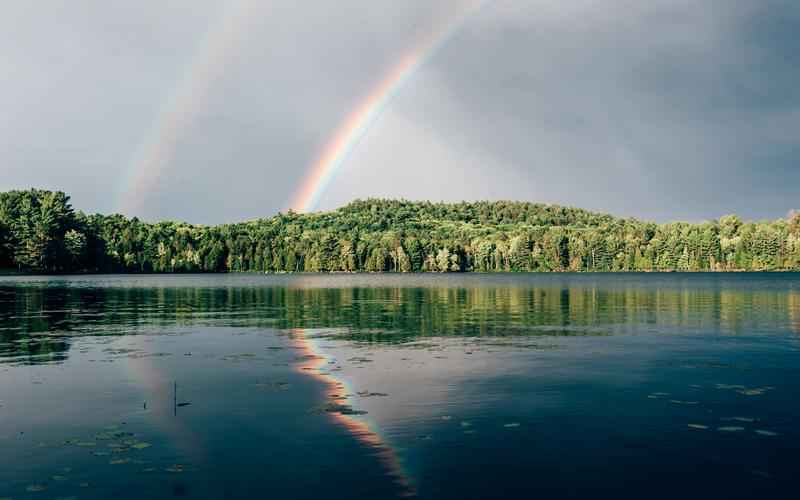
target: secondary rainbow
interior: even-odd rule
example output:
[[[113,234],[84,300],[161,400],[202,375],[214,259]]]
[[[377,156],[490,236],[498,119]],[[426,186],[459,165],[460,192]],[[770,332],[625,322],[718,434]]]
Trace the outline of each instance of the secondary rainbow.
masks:
[[[179,139],[196,114],[203,109],[212,85],[225,69],[229,54],[239,43],[246,30],[246,23],[252,18],[257,2],[253,0],[239,0],[207,32],[181,78],[160,109],[151,128],[138,148],[126,172],[122,177],[117,196],[117,211],[134,216],[146,199],[146,195],[156,187],[165,169],[172,158]]]
[[[471,1],[461,14],[441,30],[434,33],[420,43],[397,63],[361,103],[347,116],[311,167],[308,174],[293,198],[289,208],[297,212],[309,212],[316,209],[322,195],[333,179],[336,173],[354,150],[369,129],[374,124],[406,82],[440,50],[466,23],[476,13],[491,0]]]

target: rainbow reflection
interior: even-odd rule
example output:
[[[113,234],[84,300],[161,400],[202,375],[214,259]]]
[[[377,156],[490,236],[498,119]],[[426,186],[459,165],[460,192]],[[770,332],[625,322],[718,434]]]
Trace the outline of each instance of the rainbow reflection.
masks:
[[[396,451],[377,428],[376,424],[363,416],[332,412],[328,413],[337,424],[342,426],[360,442],[375,452],[375,455],[386,469],[388,476],[402,489],[402,495],[407,497],[416,496],[416,492],[408,475],[404,470],[402,463]],[[303,360],[296,368],[300,372],[311,376],[322,383],[326,388],[326,396],[330,402],[352,405],[354,391],[347,380],[324,369],[332,359],[325,355],[318,343],[318,339],[308,333],[307,329],[291,329],[290,333],[295,346],[301,353]]]

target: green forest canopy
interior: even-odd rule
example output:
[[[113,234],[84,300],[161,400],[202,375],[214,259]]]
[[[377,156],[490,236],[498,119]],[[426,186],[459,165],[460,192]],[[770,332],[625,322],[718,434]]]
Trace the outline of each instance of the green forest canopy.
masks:
[[[288,213],[242,223],[208,226],[174,222],[148,223],[118,215],[88,215],[73,210],[67,194],[33,189],[0,193],[0,267],[33,272],[449,272],[594,271],[727,271],[800,270],[800,214],[793,213],[785,219],[748,223],[733,215],[699,224],[681,222],[658,224],[554,205],[510,201],[442,203],[374,199],[358,200],[333,211],[308,214]]]

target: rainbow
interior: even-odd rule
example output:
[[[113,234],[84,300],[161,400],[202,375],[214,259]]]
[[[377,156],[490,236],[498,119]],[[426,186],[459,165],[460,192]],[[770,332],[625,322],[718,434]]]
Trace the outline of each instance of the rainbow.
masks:
[[[175,150],[182,133],[203,106],[214,82],[223,73],[229,52],[237,46],[245,32],[245,25],[252,13],[256,0],[240,0],[223,15],[218,24],[209,29],[195,54],[188,65],[182,77],[160,110],[149,132],[137,149],[133,160],[122,177],[117,193],[117,212],[132,215],[140,209],[148,193],[157,185]]]
[[[395,449],[386,438],[382,435],[374,422],[370,422],[366,417],[335,412],[328,413],[336,423],[342,426],[359,441],[364,445],[374,451],[375,455],[383,465],[387,474],[400,489],[400,496],[407,497],[416,496],[416,490]],[[326,396],[331,402],[352,403],[352,395],[356,393],[346,379],[334,375],[331,371],[327,370],[327,366],[331,360],[322,350],[316,337],[304,329],[297,328],[290,331],[295,346],[302,354],[303,362],[296,366],[299,372],[313,377],[319,381],[327,388]]]
[[[490,0],[472,0],[462,14],[439,31],[435,32],[420,43],[402,58],[384,77],[379,83],[343,121],[332,138],[323,149],[312,165],[289,207],[296,212],[311,212],[317,208],[320,198],[333,179],[336,173],[354,150],[370,128],[377,120],[409,79],[435,55],[467,22],[474,14],[483,8]]]

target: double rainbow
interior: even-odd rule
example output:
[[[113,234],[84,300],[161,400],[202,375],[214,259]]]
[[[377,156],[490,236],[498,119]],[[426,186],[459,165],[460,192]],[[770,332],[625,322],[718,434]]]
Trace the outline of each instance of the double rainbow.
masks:
[[[247,21],[253,17],[258,3],[254,0],[239,0],[216,27],[208,31],[199,48],[187,67],[182,78],[159,111],[153,125],[138,148],[133,160],[122,177],[118,194],[117,211],[131,215],[140,209],[147,196],[158,184],[171,161],[181,135],[207,100],[212,84],[223,73],[230,52],[239,44],[244,33]],[[491,0],[465,0],[458,16],[440,30],[434,32],[420,42],[394,65],[378,84],[344,120],[311,166],[290,204],[291,208],[299,213],[315,210],[322,195],[342,165],[408,80],[428,61],[465,25],[467,20]]]

